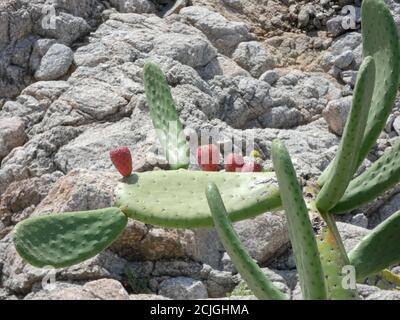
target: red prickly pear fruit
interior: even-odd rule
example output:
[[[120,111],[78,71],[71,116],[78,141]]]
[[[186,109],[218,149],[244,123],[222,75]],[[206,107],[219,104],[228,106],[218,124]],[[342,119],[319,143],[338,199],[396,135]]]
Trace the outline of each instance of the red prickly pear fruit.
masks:
[[[226,172],[240,172],[244,164],[244,159],[242,155],[234,153],[231,153],[226,157],[224,167]]]
[[[110,157],[112,162],[116,168],[120,173],[122,176],[127,177],[131,175],[132,171],[132,159],[130,151],[128,147],[120,147],[118,148],[110,151]]]
[[[241,172],[262,172],[263,168],[262,165],[253,160],[251,161],[249,161],[244,164],[241,170]]]
[[[199,146],[197,149],[197,159],[199,167],[204,171],[218,171],[220,156],[219,152],[218,147],[212,144],[208,144],[208,145]]]

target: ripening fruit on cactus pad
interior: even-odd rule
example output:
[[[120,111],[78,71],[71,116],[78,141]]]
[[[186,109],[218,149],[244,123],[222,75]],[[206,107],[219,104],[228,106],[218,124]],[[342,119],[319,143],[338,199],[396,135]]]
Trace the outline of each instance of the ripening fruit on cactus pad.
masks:
[[[197,150],[197,159],[199,167],[204,171],[218,171],[219,164],[220,158],[220,154],[217,146],[212,144],[208,144],[208,145],[199,146]]]
[[[234,153],[232,153],[228,155],[225,160],[224,167],[226,172],[240,172],[244,164],[244,159],[242,155]]]
[[[130,151],[128,147],[120,147],[118,148],[110,151],[110,157],[112,162],[122,176],[127,177],[131,175],[132,171],[132,159]]]

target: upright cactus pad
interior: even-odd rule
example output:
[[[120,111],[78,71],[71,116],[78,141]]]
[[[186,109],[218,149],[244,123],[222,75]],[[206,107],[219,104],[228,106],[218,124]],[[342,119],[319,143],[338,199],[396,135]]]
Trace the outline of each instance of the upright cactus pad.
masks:
[[[400,71],[400,44],[396,25],[390,12],[383,0],[363,0],[362,5],[362,15],[361,26],[363,42],[363,57],[371,56],[374,58],[376,69],[375,83],[370,112],[362,144],[361,144],[358,163],[361,163],[375,143],[385,125],[394,104],[399,83]]]
[[[391,216],[379,225],[358,244],[349,254],[351,264],[355,267],[357,279],[363,279],[375,273],[379,272],[393,264],[400,263],[400,251],[399,247],[400,241],[400,211],[399,211]]]
[[[144,67],[144,80],[147,102],[150,110],[150,114],[160,142],[163,148],[166,157],[172,169],[187,168],[189,165],[189,148],[183,131],[183,127],[179,119],[169,86],[161,69],[155,64],[148,62]]]
[[[296,174],[286,147],[278,141],[272,142],[272,158],[280,188],[283,207],[285,210],[288,222],[289,234],[296,262],[297,269],[299,273],[300,282],[304,299],[309,299],[313,300],[320,299],[326,299],[327,295],[324,279],[324,276],[314,232],[309,217],[308,212]]]
[[[329,228],[325,228],[322,235],[318,240],[318,245],[325,278],[325,281],[328,293],[328,299],[333,300],[349,300],[358,299],[357,290],[349,288],[349,289],[343,287],[343,267],[347,265],[342,256],[335,238]]]
[[[386,150],[384,154],[376,161],[363,173],[352,181],[349,185],[343,197],[330,211],[334,213],[343,213],[358,207],[372,201],[390,188],[399,183],[400,179],[400,138],[395,143],[392,148]]]
[[[273,173],[234,173],[189,171],[181,169],[173,171],[157,171],[133,174],[125,183],[120,183],[116,190],[117,206],[130,217],[146,223],[167,227],[184,228],[207,227],[213,226],[213,221],[204,191],[209,182],[213,182],[218,186],[230,217],[232,221],[242,220],[278,208],[281,204],[277,182]]]
[[[206,195],[210,209],[214,222],[215,227],[223,244],[233,263],[251,290],[259,299],[268,300],[279,300],[286,299],[286,296],[273,285],[256,263],[247,252],[234,229],[231,222],[228,217],[225,207],[218,189],[214,183],[210,183],[207,188]]]
[[[83,261],[92,257],[99,253],[109,246],[121,233],[127,224],[127,217],[117,208],[109,208],[92,211],[57,214],[32,218],[25,220],[17,225],[14,230],[13,239],[17,251],[21,257],[32,265],[38,267],[50,266],[56,268],[67,267]]]
[[[331,165],[324,171],[319,180],[319,184],[324,186],[318,196],[316,203],[319,209],[326,212],[330,209],[340,200],[353,176],[358,167],[358,154],[356,151],[362,141],[369,113],[375,81],[375,65],[372,57],[366,57],[363,62],[359,70],[354,92],[352,106],[349,116],[347,120],[342,139],[336,156]]]

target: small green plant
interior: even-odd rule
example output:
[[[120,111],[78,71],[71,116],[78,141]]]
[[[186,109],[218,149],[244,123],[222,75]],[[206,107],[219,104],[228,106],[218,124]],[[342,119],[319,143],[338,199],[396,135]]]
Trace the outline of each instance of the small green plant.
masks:
[[[138,277],[138,275],[128,266],[127,265],[124,269],[124,275],[126,276],[126,280],[129,286],[130,290],[130,292],[134,294],[147,293],[151,293],[151,291],[148,286],[149,279],[148,278],[144,278]]]
[[[383,0],[364,0],[362,6],[363,60],[355,87],[352,107],[336,157],[318,180],[319,191],[313,206],[326,224],[320,235],[315,236],[309,217],[309,213],[288,152],[282,142],[276,141],[272,143],[272,158],[275,172],[253,172],[259,169],[236,161],[233,167],[225,166],[227,172],[217,172],[219,164],[202,167],[204,171],[189,171],[189,148],[165,76],[157,65],[150,62],[144,66],[144,81],[149,110],[166,158],[173,170],[131,173],[132,168],[129,150],[123,148],[111,154],[112,161],[124,177],[116,188],[116,207],[91,211],[57,214],[24,220],[15,227],[13,237],[17,252],[29,263],[37,267],[52,266],[57,268],[66,267],[83,261],[103,251],[121,234],[129,218],[165,227],[184,228],[215,227],[225,248],[241,275],[255,295],[261,299],[286,299],[287,297],[276,288],[247,253],[232,227],[232,223],[283,207],[286,214],[290,236],[304,299],[354,299],[358,297],[355,288],[343,286],[343,268],[352,266],[359,282],[378,274],[386,279],[399,280],[386,269],[391,265],[400,262],[400,211],[394,214],[375,229],[350,252],[346,252],[335,222],[335,215],[349,211],[371,201],[400,181],[400,140],[369,168],[355,179],[355,173],[375,142],[383,128],[392,108],[399,83],[400,71],[400,50],[397,30],[392,17]]]

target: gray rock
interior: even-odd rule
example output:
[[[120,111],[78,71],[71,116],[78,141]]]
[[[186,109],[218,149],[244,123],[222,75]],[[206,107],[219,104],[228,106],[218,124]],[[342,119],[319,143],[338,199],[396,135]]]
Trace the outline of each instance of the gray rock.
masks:
[[[359,293],[365,301],[366,300],[400,300],[400,293],[396,290],[380,290],[379,288],[371,286],[365,285],[357,285],[357,288]]]
[[[51,174],[45,174],[39,177],[30,178],[20,181],[13,181],[2,195],[0,199],[0,225],[2,225],[3,229],[0,226],[0,239],[7,234],[15,224],[23,220],[31,215],[37,206],[47,195],[49,191],[57,180],[62,177],[62,173],[57,171]]]
[[[362,61],[362,57],[361,34],[357,32],[348,32],[337,38],[333,41],[331,45],[327,51],[323,56],[321,63],[323,69],[331,74],[336,77],[340,74],[340,69],[335,70],[334,63],[338,56],[339,56],[347,51],[351,51],[354,56],[354,61],[350,68],[353,70],[357,70],[360,65]]]
[[[202,31],[219,51],[221,53],[225,55],[230,56],[236,48],[239,43],[241,42],[253,40],[253,36],[249,32],[247,27],[244,23],[229,21],[221,15],[219,13],[213,12],[204,7],[196,6],[191,6],[181,10],[179,14],[185,17],[197,28]]]
[[[368,228],[368,225],[369,221],[367,217],[362,213],[359,213],[353,216],[352,217],[349,223],[350,223],[356,226],[366,229]]]
[[[61,0],[53,1],[50,8],[49,2],[42,1],[8,0],[1,3],[0,32],[0,63],[2,70],[0,80],[0,100],[14,98],[28,85],[34,81],[31,71],[36,71],[41,58],[47,49],[47,43],[55,41],[69,45],[85,35],[100,22],[101,12],[106,6],[98,0],[67,1]]]
[[[164,276],[174,277],[181,276],[189,277],[195,279],[204,279],[207,275],[202,273],[203,267],[201,263],[196,262],[177,260],[173,261],[156,261],[154,264],[154,268],[152,271],[152,275],[157,277]]]
[[[39,39],[34,43],[33,47],[32,52],[30,59],[30,67],[33,72],[37,71],[40,65],[40,63],[43,57],[47,52],[50,48],[50,47],[56,43],[56,39]]]
[[[112,6],[114,6],[119,12],[126,13],[136,13],[140,14],[145,13],[155,13],[157,9],[155,4],[151,1],[147,0],[128,0],[124,1],[118,0],[111,0],[110,2]]]
[[[346,51],[344,52],[335,58],[334,65],[342,70],[346,68],[352,64],[355,58],[353,52],[351,51]]]
[[[226,122],[230,125],[236,128],[244,128],[249,121],[253,120],[264,113],[271,108],[277,103],[271,98],[269,93],[270,87],[267,83],[247,77],[236,77],[232,79],[229,79],[221,77],[216,77],[211,82],[211,87],[214,92],[214,94],[220,102],[220,108],[218,118]]]
[[[370,230],[356,226],[350,224],[339,222],[336,224],[341,235],[345,247],[347,252],[348,252],[356,246],[365,236],[369,234]]]
[[[217,53],[216,49],[210,44],[208,40],[203,37],[190,35],[190,36],[183,34],[177,34],[171,35],[168,34],[164,35],[160,35],[156,40],[154,44],[155,47],[153,51],[156,54],[166,56],[190,66],[194,68],[203,66],[209,63],[212,59],[216,57]]]
[[[291,108],[287,106],[279,106],[270,110],[263,115],[258,119],[263,127],[268,128],[291,128],[296,126],[300,124],[303,120],[303,116],[301,112],[295,108]]]
[[[91,29],[90,26],[84,18],[75,16],[68,13],[61,12],[51,20],[49,22],[53,23],[48,27],[43,28],[43,25],[38,26],[38,34],[45,38],[54,38],[58,40],[58,42],[62,43],[68,46],[72,45],[76,40],[80,38],[89,33]]]
[[[274,270],[272,270],[268,268],[262,268],[263,273],[264,273],[273,284],[273,285],[289,297],[290,297],[291,291],[284,277],[283,277]],[[239,290],[239,292],[243,292],[243,291],[248,293],[251,294],[251,292],[248,288],[245,282],[242,280],[232,293],[232,295],[237,295]]]
[[[310,16],[309,12],[306,7],[303,7],[300,11],[297,18],[298,18],[298,26],[301,27],[306,27],[308,24],[310,20]]]
[[[352,70],[345,70],[347,71],[342,71],[340,74],[340,76],[343,82],[349,85],[353,88],[354,88],[356,82],[357,76],[357,72]]]
[[[43,290],[29,294],[23,299],[28,300],[129,300],[130,298],[128,294],[122,285],[122,284],[115,280],[109,279],[99,279],[99,280],[88,282],[83,285],[64,283],[58,283],[55,290]]]
[[[130,300],[171,300],[171,299],[160,295],[148,294],[136,294],[134,295],[130,295]]]
[[[233,291],[233,290],[238,284],[240,280],[238,276],[234,276],[231,272],[212,270],[210,273],[208,278],[206,282],[208,293],[209,298],[221,298],[226,297],[227,294]]]
[[[277,213],[268,213],[263,215],[262,215],[255,218],[237,222],[234,227],[247,250],[252,257],[259,263],[263,263],[274,257],[289,245],[289,240],[286,221],[284,215]]]
[[[397,116],[393,122],[393,128],[397,134],[398,135],[400,136],[400,116]]]
[[[159,290],[158,294],[167,297],[178,300],[185,300],[204,299],[208,298],[207,290],[205,285],[201,281],[197,281],[190,278],[184,277],[177,277],[165,280],[160,283]]]
[[[5,158],[4,157],[0,171],[0,194],[4,192],[9,183],[13,181],[19,181],[30,177],[39,176],[47,173],[51,173],[58,170],[57,169],[52,156],[62,145],[76,137],[80,131],[80,129],[69,127],[58,127],[41,134],[37,135],[28,141],[24,146],[16,148]]]
[[[253,77],[258,78],[266,71],[274,68],[275,64],[275,60],[271,53],[268,49],[259,42],[255,41],[251,41],[249,42],[243,42],[239,44],[237,48],[234,52],[232,57],[235,62],[243,68],[250,72]]]
[[[334,37],[336,37],[340,35],[346,31],[343,27],[343,17],[341,16],[337,16],[328,20],[326,24],[327,29],[328,33],[332,35]]]
[[[20,118],[14,117],[16,118],[5,118],[1,119],[0,124],[0,164],[2,159],[10,153],[12,149],[13,149],[24,144],[27,139],[25,132],[25,123]]]
[[[278,72],[274,70],[268,70],[259,77],[259,80],[264,81],[271,85],[274,85],[279,78],[280,76]]]
[[[54,44],[49,48],[47,52],[43,57],[40,64],[38,69],[35,73],[35,78],[40,81],[40,80],[45,81],[51,80],[55,80],[65,75],[69,69],[73,61],[73,51],[68,47],[64,45],[60,44]]]
[[[342,135],[352,103],[352,97],[346,97],[339,99],[330,101],[327,106],[323,113],[324,118],[328,124],[330,130],[336,134],[340,136]]]
[[[234,61],[227,57],[222,55],[218,55],[217,57],[212,60],[205,66],[197,69],[200,76],[205,80],[212,80],[215,76],[222,75],[228,78],[233,78],[237,76],[241,76],[250,77],[250,73],[242,68]]]
[[[24,89],[16,101],[10,101],[6,102],[0,112],[0,119],[11,117],[20,117],[25,123],[27,130],[31,129],[33,125],[41,121],[47,109],[51,104],[55,100],[69,87],[68,83],[64,81],[41,81],[35,83]]]
[[[162,10],[161,14],[163,17],[167,17],[173,14],[178,14],[182,8],[186,7],[186,6],[190,5],[190,1],[188,0],[177,0],[167,5],[166,5],[164,9]]]
[[[370,215],[369,220],[369,228],[374,228],[388,218],[393,214],[400,210],[400,194],[395,194],[381,207],[374,213]]]

